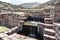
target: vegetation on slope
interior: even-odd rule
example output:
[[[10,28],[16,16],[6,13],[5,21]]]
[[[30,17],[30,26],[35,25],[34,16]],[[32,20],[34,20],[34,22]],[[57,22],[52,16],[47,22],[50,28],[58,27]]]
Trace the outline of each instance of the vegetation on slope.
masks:
[[[39,5],[33,8],[35,9],[39,9],[47,7],[47,6],[51,6],[52,7],[55,1],[51,1],[53,0],[46,2]]]
[[[18,5],[14,5],[9,3],[3,2],[0,1],[0,9],[2,9],[7,10],[5,9],[15,11],[20,11],[20,9],[37,9],[46,8],[47,7],[48,9],[49,6],[52,7],[55,1],[56,0],[52,0],[44,3],[39,3],[41,4],[38,3],[33,4],[35,3],[26,3]],[[36,5],[37,4],[37,7]],[[21,7],[21,5],[22,5],[22,6]]]
[[[0,9],[4,9],[7,10],[5,9],[10,10],[16,10],[23,9],[23,7],[22,6],[14,5],[9,3],[3,2],[0,1]]]
[[[0,33],[3,32],[8,31],[6,30],[10,29],[4,26],[0,26]]]

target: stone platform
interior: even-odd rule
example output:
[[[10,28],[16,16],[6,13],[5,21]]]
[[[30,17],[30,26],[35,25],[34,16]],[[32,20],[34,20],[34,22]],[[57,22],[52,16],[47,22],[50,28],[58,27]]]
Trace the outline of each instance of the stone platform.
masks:
[[[33,38],[26,36],[18,34],[15,33],[11,35],[6,35],[8,34],[1,33],[0,35],[0,39],[3,40],[39,40],[34,38]]]

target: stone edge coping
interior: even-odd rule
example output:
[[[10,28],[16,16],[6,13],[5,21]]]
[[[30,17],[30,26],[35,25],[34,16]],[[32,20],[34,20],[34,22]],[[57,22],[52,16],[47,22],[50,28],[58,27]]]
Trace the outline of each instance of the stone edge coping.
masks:
[[[4,32],[2,33],[6,33],[6,34],[10,32],[10,33],[16,29],[20,27],[13,27],[15,28],[11,28],[11,29]]]
[[[60,26],[60,23],[52,23],[55,25]]]

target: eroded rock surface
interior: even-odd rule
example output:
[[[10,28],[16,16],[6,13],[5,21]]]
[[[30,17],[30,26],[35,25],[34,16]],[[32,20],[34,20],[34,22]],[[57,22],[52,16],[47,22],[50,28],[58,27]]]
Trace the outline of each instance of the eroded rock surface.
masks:
[[[15,34],[10,35],[4,34],[6,33],[1,33],[0,35],[0,39],[3,40],[37,40],[37,39],[29,37],[22,35],[14,33]]]

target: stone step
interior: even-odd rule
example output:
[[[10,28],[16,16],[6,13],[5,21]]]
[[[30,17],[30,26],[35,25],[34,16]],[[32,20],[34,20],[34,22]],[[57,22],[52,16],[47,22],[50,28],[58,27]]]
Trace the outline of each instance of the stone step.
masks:
[[[55,33],[47,31],[43,32],[48,35],[55,36]]]
[[[52,26],[46,26],[46,24],[44,28],[54,29],[54,27]]]
[[[44,37],[44,40],[55,40],[57,39],[47,38],[49,37]]]
[[[50,24],[54,23],[53,22],[53,18],[44,18],[45,23]]]
[[[50,32],[55,33],[54,29],[52,29],[44,28],[44,31],[46,31]]]
[[[51,36],[46,34],[44,34],[44,40],[55,40],[55,36]]]

